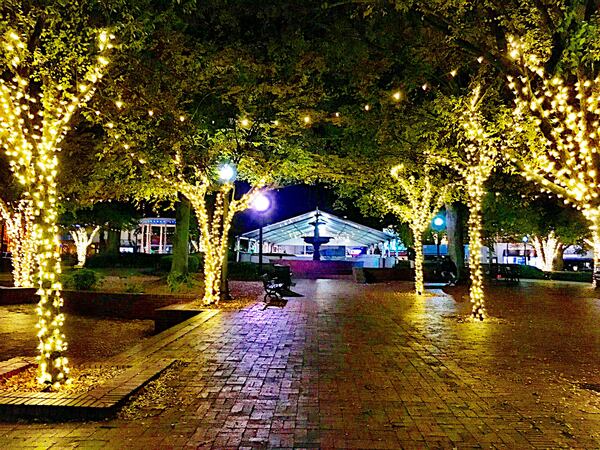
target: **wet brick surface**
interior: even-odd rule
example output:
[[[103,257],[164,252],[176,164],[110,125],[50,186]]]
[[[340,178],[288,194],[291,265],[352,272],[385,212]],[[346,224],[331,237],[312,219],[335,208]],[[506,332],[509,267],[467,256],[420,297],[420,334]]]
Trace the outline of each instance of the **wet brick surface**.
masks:
[[[261,310],[258,306],[242,311],[221,313],[196,326],[160,350],[157,356],[182,359],[189,362],[170,387],[179,397],[174,405],[146,419],[82,423],[27,424],[0,423],[0,445],[5,448],[292,448],[515,448],[600,447],[600,394],[580,387],[581,383],[600,384],[598,365],[600,345],[600,299],[588,286],[523,282],[520,287],[491,287],[488,309],[495,318],[483,323],[463,322],[470,307],[461,290],[420,298],[408,293],[409,284],[357,285],[349,281],[319,280],[299,282],[295,289],[305,297],[291,299],[285,308]]]

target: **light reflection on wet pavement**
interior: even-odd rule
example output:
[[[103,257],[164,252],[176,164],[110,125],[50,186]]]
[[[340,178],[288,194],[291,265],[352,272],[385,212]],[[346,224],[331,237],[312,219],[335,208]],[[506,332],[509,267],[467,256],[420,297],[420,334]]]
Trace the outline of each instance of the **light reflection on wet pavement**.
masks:
[[[342,280],[299,280],[295,290],[305,297],[291,299],[285,308],[263,310],[260,305],[239,312],[223,312],[194,328],[157,355],[175,357],[190,362],[168,387],[177,393],[177,404],[143,421],[112,420],[106,423],[29,425],[0,423],[0,444],[10,447],[31,443],[47,447],[174,448],[302,447],[351,448],[548,448],[565,447],[600,448],[600,394],[581,386],[600,385],[599,363],[600,351],[600,302],[598,294],[585,284],[523,282],[518,286],[489,286],[486,304],[491,317],[483,323],[464,321],[470,310],[466,289],[434,290],[426,298],[413,295],[408,282],[365,286]]]
[[[65,318],[65,326],[64,330],[69,347],[66,355],[75,363],[84,362],[97,362],[107,357],[117,354],[152,334],[154,326],[153,321],[143,320],[122,320],[103,318],[86,317],[66,313]],[[34,304],[20,305],[0,306],[0,361],[20,356],[35,356],[38,343],[35,326],[37,319]]]

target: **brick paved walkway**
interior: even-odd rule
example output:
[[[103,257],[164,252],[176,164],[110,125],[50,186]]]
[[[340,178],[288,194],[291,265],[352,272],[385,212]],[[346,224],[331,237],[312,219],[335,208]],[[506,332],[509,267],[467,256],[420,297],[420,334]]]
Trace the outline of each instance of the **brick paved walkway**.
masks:
[[[51,424],[0,424],[0,445],[5,448],[184,448],[292,447],[411,448],[513,448],[600,447],[600,394],[580,387],[580,383],[599,384],[598,361],[600,353],[600,302],[587,287],[525,283],[519,288],[502,287],[492,288],[489,310],[499,319],[483,323],[465,323],[458,319],[470,309],[462,291],[420,299],[407,292],[407,284],[365,286],[346,281],[301,281],[296,288],[306,297],[290,300],[286,308],[222,313],[199,325],[160,351],[161,356],[178,358],[190,362],[170,386],[177,392],[178,404],[144,420]]]

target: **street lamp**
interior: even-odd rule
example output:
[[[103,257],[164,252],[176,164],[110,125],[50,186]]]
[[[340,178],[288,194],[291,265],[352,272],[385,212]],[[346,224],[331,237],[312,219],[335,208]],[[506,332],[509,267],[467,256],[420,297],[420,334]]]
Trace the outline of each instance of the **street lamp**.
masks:
[[[438,262],[440,258],[440,233],[445,227],[445,220],[443,216],[437,215],[439,216],[434,217],[432,221],[432,229],[436,231],[436,241],[437,257]]]
[[[522,241],[524,245],[524,265],[527,265],[527,248],[528,236],[524,236],[522,239]]]
[[[255,211],[259,213],[260,218],[259,225],[259,275],[263,276],[262,275],[263,251],[263,231],[264,213],[269,209],[271,205],[271,201],[269,197],[264,194],[259,192],[253,199],[251,206]]]
[[[227,245],[226,253],[223,262],[221,274],[221,295],[223,300],[230,300],[231,296],[229,291],[229,287],[227,279],[228,275],[228,266],[229,246]],[[226,163],[219,166],[218,169],[219,181],[226,184],[233,183],[235,180],[237,174],[234,166],[228,163]],[[223,222],[228,214],[230,195],[231,195],[232,199],[235,194],[235,186],[233,185],[231,189],[231,194],[227,193],[225,193],[223,201]],[[228,245],[228,236],[223,236],[227,243]]]
[[[236,174],[235,168],[231,164],[225,163],[227,164],[222,164],[218,169],[219,180],[225,183],[229,183],[235,180]]]

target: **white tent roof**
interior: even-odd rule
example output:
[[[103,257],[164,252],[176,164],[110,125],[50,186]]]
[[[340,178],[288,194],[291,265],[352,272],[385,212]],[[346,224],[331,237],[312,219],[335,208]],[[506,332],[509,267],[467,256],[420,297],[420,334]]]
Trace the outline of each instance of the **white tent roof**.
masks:
[[[319,210],[320,220],[326,222],[319,230],[321,236],[334,238],[327,245],[366,246],[395,239],[396,235],[368,227]],[[314,222],[317,211],[315,210],[276,223],[263,226],[263,240],[278,245],[304,245],[303,237],[312,236],[314,231],[314,226],[309,223]],[[254,240],[259,240],[259,228],[242,234],[238,237]]]

